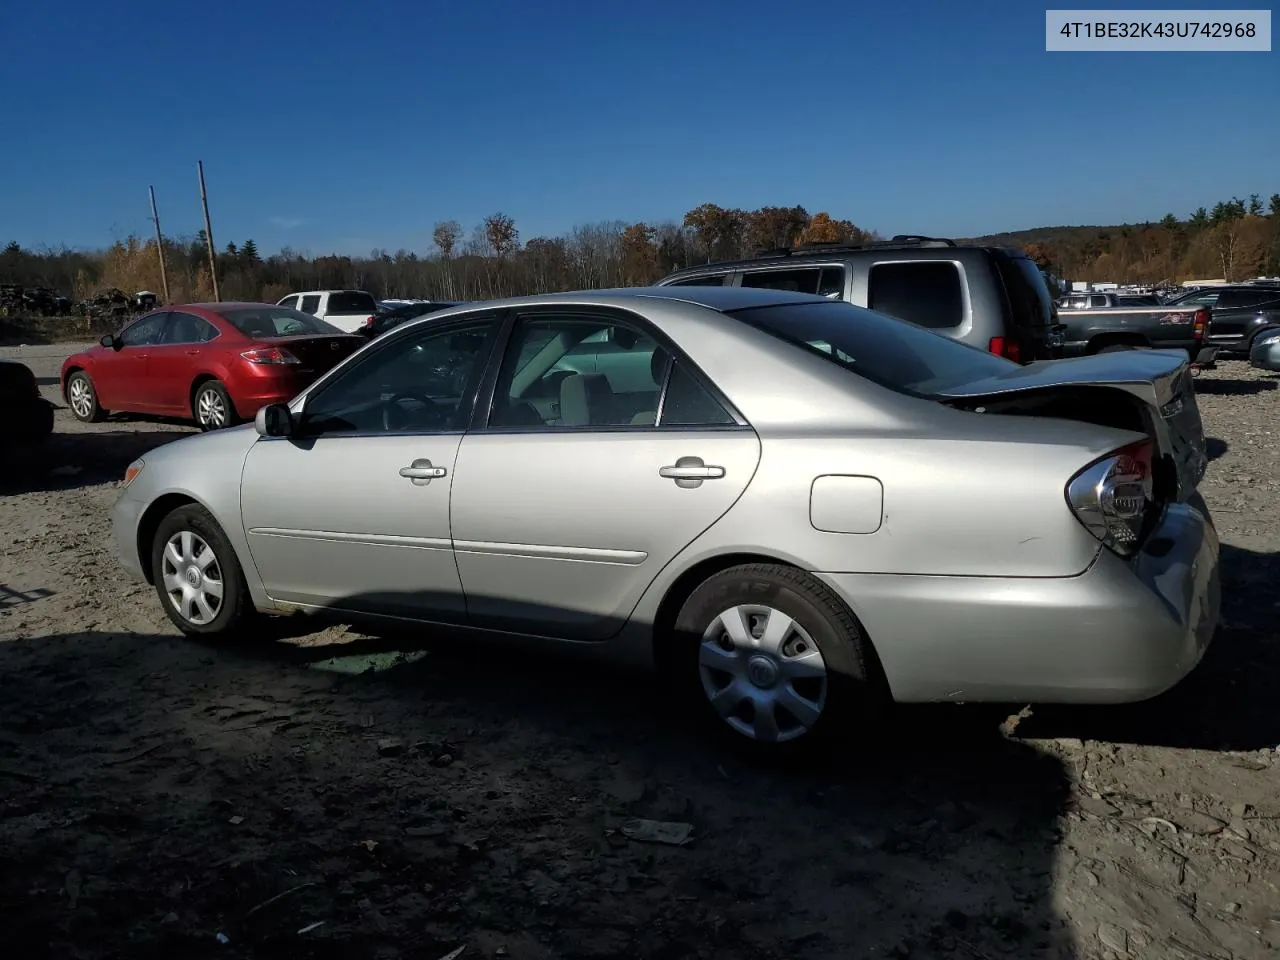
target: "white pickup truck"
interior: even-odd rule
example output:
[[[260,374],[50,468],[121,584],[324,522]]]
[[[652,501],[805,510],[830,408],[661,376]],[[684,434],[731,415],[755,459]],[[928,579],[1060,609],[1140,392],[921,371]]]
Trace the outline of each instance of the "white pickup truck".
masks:
[[[380,310],[372,294],[358,290],[325,290],[294,293],[281,299],[277,305],[311,314],[346,332],[355,332]]]

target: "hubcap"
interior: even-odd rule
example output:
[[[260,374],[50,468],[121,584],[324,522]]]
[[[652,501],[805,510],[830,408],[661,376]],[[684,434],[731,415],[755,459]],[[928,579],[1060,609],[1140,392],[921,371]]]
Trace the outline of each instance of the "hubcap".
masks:
[[[214,390],[205,390],[200,393],[197,402],[197,415],[201,424],[213,427],[220,427],[224,425],[226,420],[226,410],[221,398]]]
[[[765,605],[738,605],[716,616],[703,634],[699,652],[699,671],[703,690],[713,708],[733,729],[752,739],[770,743],[793,740],[809,732],[820,717],[826,701],[828,685],[827,670],[821,652],[809,633],[785,613]]]
[[[89,386],[83,378],[76,378],[71,382],[69,390],[69,399],[73,412],[82,417],[87,417],[91,413],[93,402]]]
[[[183,618],[196,625],[209,624],[217,615],[223,602],[224,586],[221,570],[213,550],[199,535],[188,529],[171,537],[167,542],[162,555],[162,580],[165,591],[174,608]]]

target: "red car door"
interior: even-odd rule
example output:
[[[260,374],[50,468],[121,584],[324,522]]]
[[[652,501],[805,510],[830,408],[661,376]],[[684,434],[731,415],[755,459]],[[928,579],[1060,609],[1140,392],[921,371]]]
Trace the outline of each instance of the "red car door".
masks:
[[[210,343],[220,332],[208,320],[189,312],[174,310],[170,314],[159,343],[150,349],[147,367],[148,387],[156,405],[156,411],[183,417],[192,416],[190,400],[191,388],[198,373],[202,372],[203,355],[213,347]]]
[[[149,412],[155,409],[150,400],[151,393],[147,380],[150,351],[162,336],[169,313],[165,310],[145,315],[124,328],[119,335],[120,350],[105,348],[96,360],[92,374],[101,405],[109,410]]]

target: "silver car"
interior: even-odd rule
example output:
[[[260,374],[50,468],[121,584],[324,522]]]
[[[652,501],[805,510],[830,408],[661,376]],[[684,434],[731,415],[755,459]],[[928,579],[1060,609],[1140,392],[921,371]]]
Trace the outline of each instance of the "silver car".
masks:
[[[1270,371],[1280,371],[1280,329],[1263,331],[1254,338],[1250,351],[1250,362],[1252,367]]]
[[[670,287],[558,294],[456,307],[399,327],[339,364],[290,404],[263,408],[254,424],[171,442],[130,466],[113,518],[122,563],[155,586],[168,617],[187,635],[236,634],[257,615],[323,611],[346,621],[371,617],[565,642],[601,655],[660,666],[711,726],[777,748],[846,732],[890,701],[1129,702],[1154,696],[1175,684],[1199,662],[1218,621],[1218,539],[1196,487],[1205,469],[1205,442],[1184,353],[1145,350],[1021,366],[902,321],[820,296],[751,288]]]

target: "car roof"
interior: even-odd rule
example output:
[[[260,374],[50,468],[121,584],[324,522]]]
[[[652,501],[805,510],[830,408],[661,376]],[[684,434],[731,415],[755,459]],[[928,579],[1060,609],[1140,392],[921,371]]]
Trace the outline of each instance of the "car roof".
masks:
[[[725,287],[710,286],[706,287],[635,287],[569,291],[487,301],[471,301],[428,315],[434,319],[482,310],[513,309],[538,306],[590,306],[636,308],[642,301],[655,300],[690,303],[722,312],[728,312],[760,307],[808,303],[833,303],[829,298],[810,294],[762,288]]]
[[[277,304],[261,302],[237,301],[224,301],[220,302],[205,302],[178,304],[171,304],[157,309],[156,313],[165,310],[172,310],[195,309],[215,313],[230,309],[271,308],[278,308]]]
[[[887,255],[910,254],[911,259],[949,259],[995,254],[1015,258],[1027,258],[1024,251],[1002,246],[957,242],[953,245],[886,242],[865,245],[848,245],[834,244],[826,246],[783,248],[781,252],[765,252],[749,258],[715,261],[691,265],[671,272],[663,280],[709,273],[723,273],[735,270],[754,270],[794,265],[801,266],[815,261],[840,262],[868,257],[881,257]]]

